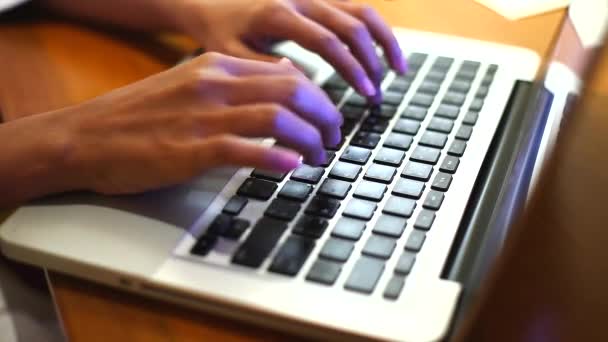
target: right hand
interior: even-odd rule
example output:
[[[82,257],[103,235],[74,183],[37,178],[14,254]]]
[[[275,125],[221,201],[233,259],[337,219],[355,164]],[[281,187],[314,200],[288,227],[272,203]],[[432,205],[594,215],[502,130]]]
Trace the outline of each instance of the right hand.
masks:
[[[67,119],[70,141],[65,150],[69,164],[77,171],[79,187],[107,194],[119,194],[140,192],[186,181],[210,168],[229,165],[254,167],[283,172],[293,169],[300,164],[301,154],[309,164],[319,164],[325,160],[324,145],[335,145],[341,140],[340,129],[342,116],[321,89],[308,80],[288,62],[272,63],[244,60],[215,53],[208,53],[186,63],[113,92],[74,108],[76,112]],[[264,146],[249,139],[273,137],[281,147]]]

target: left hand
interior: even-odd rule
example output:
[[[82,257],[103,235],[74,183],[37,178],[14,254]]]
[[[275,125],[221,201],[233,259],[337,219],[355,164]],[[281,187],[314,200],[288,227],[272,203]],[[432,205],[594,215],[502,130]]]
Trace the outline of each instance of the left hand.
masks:
[[[268,55],[270,47],[273,43],[284,40],[293,40],[308,49],[317,53],[332,65],[360,94],[370,97],[375,95],[382,73],[382,67],[375,48],[375,41],[383,48],[388,62],[392,68],[401,74],[406,71],[406,63],[397,41],[389,27],[375,10],[368,6],[341,0],[183,0],[173,2],[176,9],[175,23],[180,30],[198,40],[207,51],[215,51],[242,58],[276,62],[275,58]]]

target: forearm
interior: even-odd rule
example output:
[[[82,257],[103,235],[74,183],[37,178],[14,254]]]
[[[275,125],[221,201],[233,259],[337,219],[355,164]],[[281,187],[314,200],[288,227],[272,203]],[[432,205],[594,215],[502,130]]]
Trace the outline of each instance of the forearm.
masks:
[[[42,0],[41,3],[47,7],[60,13],[77,18],[103,23],[134,30],[155,32],[162,31],[176,31],[174,8],[178,2],[174,0],[105,0],[101,1],[79,0]]]
[[[0,145],[2,149],[0,156],[0,207],[14,206],[22,202],[49,194],[77,189],[77,181],[66,162],[68,136],[58,120],[60,112],[52,112],[28,117],[0,124]]]

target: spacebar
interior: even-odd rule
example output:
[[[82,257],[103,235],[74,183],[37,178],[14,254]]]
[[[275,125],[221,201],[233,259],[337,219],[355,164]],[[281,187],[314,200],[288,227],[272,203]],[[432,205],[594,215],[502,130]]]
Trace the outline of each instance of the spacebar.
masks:
[[[265,217],[260,219],[245,240],[237,250],[232,259],[233,263],[254,268],[258,268],[268,256],[276,244],[287,228],[287,223],[282,221]]]

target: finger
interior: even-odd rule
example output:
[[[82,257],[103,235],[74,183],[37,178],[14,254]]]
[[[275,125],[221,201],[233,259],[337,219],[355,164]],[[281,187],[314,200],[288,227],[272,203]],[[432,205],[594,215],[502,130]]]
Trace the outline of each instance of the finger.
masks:
[[[280,35],[284,38],[293,40],[308,49],[317,53],[326,60],[360,93],[365,96],[373,96],[376,92],[373,82],[369,78],[365,70],[337,36],[333,33],[319,24],[290,9],[285,9],[280,12],[273,12],[273,18],[264,18],[269,21],[265,24],[265,34],[275,36]]]
[[[374,45],[374,42],[366,25],[361,21],[324,1],[309,1],[306,12],[307,16],[334,32],[347,44],[354,55],[366,70],[368,75],[375,85],[379,85],[382,78],[382,67]]]
[[[281,63],[279,59],[272,59],[272,62],[240,58],[217,53],[209,53],[202,56],[201,61],[206,62],[205,67],[209,67],[209,64],[215,65],[221,68],[228,73],[237,76],[266,75],[303,75],[293,64]]]
[[[407,64],[398,42],[391,29],[377,12],[371,7],[367,5],[363,5],[347,2],[334,0],[332,3],[337,8],[341,9],[365,23],[374,39],[382,46],[388,61],[392,68],[400,73],[405,73],[407,70]]]
[[[240,79],[233,84],[227,95],[227,103],[234,105],[243,105],[255,103],[277,103],[286,107],[320,130],[326,146],[335,146],[341,139],[340,127],[344,121],[342,115],[323,91],[304,77],[267,76],[256,76]]]
[[[203,142],[195,146],[196,150],[196,158],[200,163],[198,169],[201,171],[214,167],[225,166],[241,166],[264,169],[279,172],[288,172],[298,167],[301,163],[301,158],[299,154],[291,150],[277,146],[269,147],[247,139],[231,135],[221,135],[207,139]]]
[[[207,112],[201,120],[208,127],[202,127],[206,135],[223,134],[227,133],[247,137],[270,137],[275,138],[280,145],[289,147],[299,152],[309,164],[320,164],[324,162],[326,157],[321,135],[318,129],[286,108],[272,104],[255,104],[257,105],[237,106],[211,114]]]
[[[243,43],[239,41],[234,41],[236,42],[231,43],[226,46],[227,53],[234,57],[238,57],[243,59],[247,59],[261,61],[271,63],[278,63],[280,60],[280,58],[257,52],[247,46]]]

